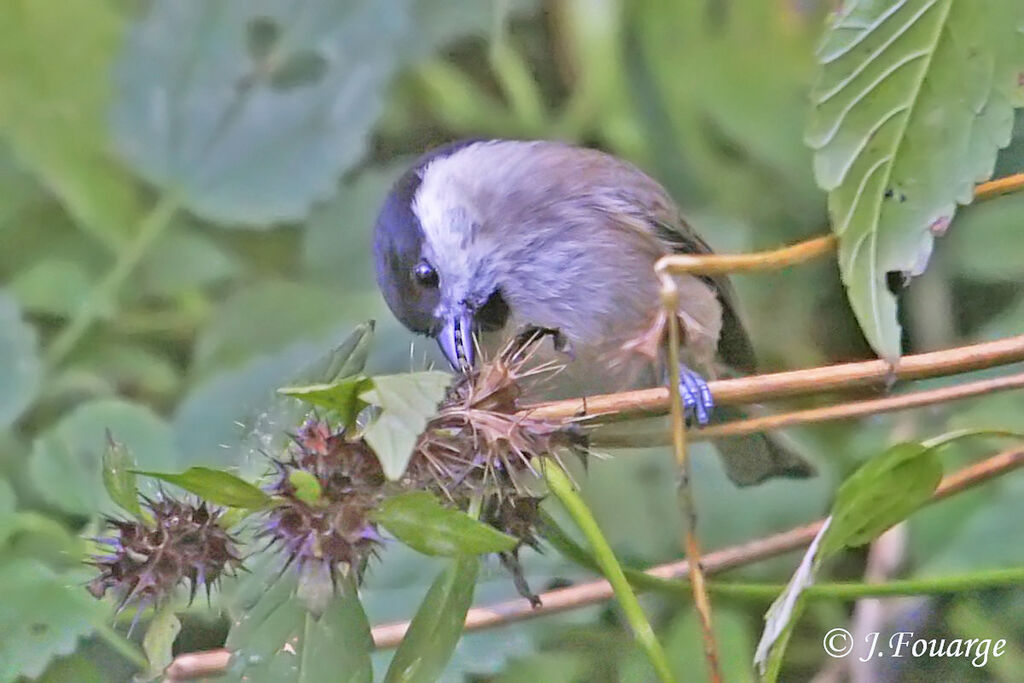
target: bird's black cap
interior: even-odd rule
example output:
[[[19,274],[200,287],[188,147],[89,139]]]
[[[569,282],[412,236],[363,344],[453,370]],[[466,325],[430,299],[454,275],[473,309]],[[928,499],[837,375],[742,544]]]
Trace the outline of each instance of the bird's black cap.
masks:
[[[439,288],[422,287],[414,278],[414,268],[422,257],[424,235],[422,227],[412,208],[412,204],[421,183],[423,170],[432,161],[449,156],[463,148],[480,141],[478,138],[450,143],[431,150],[422,156],[396,181],[383,205],[375,226],[374,251],[378,284],[387,304],[396,317],[409,329],[418,333],[432,335],[437,333],[440,323],[433,315],[439,300]]]

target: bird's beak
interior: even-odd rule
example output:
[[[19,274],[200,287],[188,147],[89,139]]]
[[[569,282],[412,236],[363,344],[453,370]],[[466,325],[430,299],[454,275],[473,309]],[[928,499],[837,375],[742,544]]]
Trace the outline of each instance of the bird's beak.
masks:
[[[474,340],[473,336],[474,324],[473,314],[468,310],[464,308],[458,312],[451,315],[447,318],[437,338],[438,343],[442,351],[454,370],[464,372],[472,368],[474,363]]]

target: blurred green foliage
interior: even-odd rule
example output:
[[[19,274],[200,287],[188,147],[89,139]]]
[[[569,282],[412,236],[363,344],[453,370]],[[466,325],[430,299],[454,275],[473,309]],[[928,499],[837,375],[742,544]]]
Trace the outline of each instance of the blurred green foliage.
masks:
[[[110,609],[86,596],[79,564],[99,513],[110,511],[100,478],[107,428],[129,447],[143,470],[176,471],[199,464],[255,472],[290,418],[273,410],[274,389],[369,318],[378,320],[371,372],[418,370],[439,357],[431,344],[411,337],[392,319],[375,289],[370,254],[372,221],[390,182],[411,157],[434,144],[466,136],[553,137],[601,147],[638,163],[667,186],[714,248],[733,251],[774,246],[824,232],[828,214],[803,137],[827,0],[305,0],[3,0],[0,20],[0,680],[128,680],[127,650],[109,631]],[[1024,398],[1005,393],[963,405],[792,431],[822,470],[818,479],[737,490],[703,449],[697,449],[695,484],[705,548],[744,541],[823,515],[840,478],[892,442],[956,427],[1021,428]],[[1024,327],[1023,198],[1010,196],[963,210],[936,249],[931,268],[903,297],[906,348],[914,351],[1019,333]],[[653,675],[612,607],[598,606],[466,636],[459,641],[443,680],[647,681]],[[765,369],[799,367],[871,355],[847,304],[833,261],[784,272],[737,278],[735,284]],[[1012,476],[916,514],[909,523],[903,570],[910,576],[1022,564],[1022,479]],[[583,493],[619,556],[635,567],[677,558],[680,525],[671,456],[655,451],[622,451],[591,464]],[[1024,604],[1020,591],[1000,591],[950,600],[923,600],[892,615],[922,632],[1010,639],[1010,662],[1023,660]],[[368,573],[363,598],[371,624],[411,616],[441,564],[395,546]],[[746,680],[765,604],[720,604],[716,624],[728,680]],[[851,622],[847,605],[814,602],[794,636],[785,672],[796,681],[828,666],[819,644],[825,630]],[[702,666],[696,625],[689,605],[654,596],[645,603],[674,664],[688,674]],[[1019,673],[1004,664],[981,671],[957,661],[890,660],[886,680],[936,675],[945,680],[1011,680]],[[226,631],[215,594],[213,617],[203,604],[184,611],[180,648],[218,647]],[[524,553],[524,566],[534,590],[590,576],[553,553]],[[331,662],[345,658],[337,634],[365,634],[365,618],[354,608],[316,626],[317,650]],[[497,563],[483,563],[474,599],[479,603],[515,595]],[[1024,117],[1018,115],[1012,144],[996,160],[999,176],[1024,170]],[[736,575],[782,581],[793,568],[789,558],[752,566]],[[864,553],[849,551],[825,570],[842,579],[863,574]],[[982,445],[958,445],[943,460],[950,467],[989,451]],[[301,608],[279,601],[265,609],[287,611],[296,631],[305,627]],[[391,654],[378,653],[372,665],[382,674]],[[245,601],[245,588],[228,585],[226,596]]]

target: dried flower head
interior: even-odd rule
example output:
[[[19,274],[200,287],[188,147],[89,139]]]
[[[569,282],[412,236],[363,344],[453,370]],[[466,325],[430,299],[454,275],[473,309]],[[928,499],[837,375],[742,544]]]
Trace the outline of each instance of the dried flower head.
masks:
[[[151,521],[128,520],[107,518],[107,525],[114,535],[96,540],[110,548],[108,554],[94,556],[89,563],[100,570],[100,575],[87,585],[89,590],[96,598],[102,598],[109,589],[117,594],[119,610],[132,601],[140,606],[162,603],[181,582],[189,581],[191,601],[200,586],[204,586],[208,595],[211,589],[225,573],[232,575],[243,566],[234,538],[217,523],[222,511],[203,502],[176,499],[162,494],[156,500],[142,498]]]
[[[536,534],[541,498],[522,482],[536,476],[535,461],[540,457],[558,458],[565,452],[586,453],[586,440],[578,421],[540,419],[520,412],[519,400],[525,383],[545,381],[561,369],[556,363],[533,363],[536,348],[549,332],[532,329],[513,339],[499,355],[457,381],[420,438],[407,470],[405,486],[438,490],[464,509],[473,496],[482,496],[481,520],[519,540],[519,545],[510,552],[500,553],[500,560],[511,574],[518,592],[537,606],[540,600],[529,588],[519,562],[519,550],[525,545],[540,550]],[[561,341],[555,332],[556,349]]]
[[[294,437],[287,460],[275,460],[276,476],[266,489],[281,501],[266,513],[259,536],[268,539],[267,547],[276,546],[285,555],[286,567],[296,563],[301,573],[314,565],[327,571],[336,587],[339,568],[353,568],[359,575],[368,557],[375,553],[380,537],[369,515],[380,499],[385,478],[377,457],[361,439],[349,439],[343,431],[333,432],[327,423],[317,418],[309,418]]]
[[[585,439],[577,421],[540,419],[519,413],[519,399],[525,382],[544,381],[561,370],[557,363],[531,363],[537,347],[547,332],[531,329],[512,340],[499,355],[457,381],[419,441],[407,472],[414,486],[437,488],[455,501],[474,493],[495,493],[500,497],[521,492],[517,475],[534,469],[532,462],[535,457],[548,455],[556,457],[566,449],[584,450]]]

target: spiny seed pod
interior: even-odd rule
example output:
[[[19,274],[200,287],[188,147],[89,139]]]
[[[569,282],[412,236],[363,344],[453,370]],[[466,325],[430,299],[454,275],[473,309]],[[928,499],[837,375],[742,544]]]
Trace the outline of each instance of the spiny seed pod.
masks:
[[[336,588],[339,565],[346,565],[359,574],[381,540],[375,524],[370,521],[370,514],[381,498],[385,477],[376,456],[362,440],[349,440],[343,432],[332,432],[326,422],[313,418],[305,422],[296,435],[287,461],[273,461],[277,472],[276,479],[265,489],[281,501],[266,513],[258,536],[269,539],[266,547],[277,546],[286,557],[286,566],[295,563],[301,573],[312,564],[327,570]]]
[[[558,457],[558,451],[570,450],[584,452],[586,440],[577,421],[540,419],[518,413],[523,381],[538,383],[558,372],[562,367],[554,363],[535,364],[533,358],[545,332],[530,330],[511,341],[497,357],[461,377],[455,384],[420,438],[407,470],[407,486],[414,488],[435,488],[459,503],[476,494],[503,496],[521,494],[518,475],[526,471],[534,472],[533,458],[544,456]]]
[[[223,510],[209,506],[204,502],[190,502],[162,495],[155,500],[142,499],[152,521],[127,520],[106,518],[107,526],[115,535],[95,539],[109,548],[108,554],[94,556],[89,563],[100,570],[100,575],[88,584],[88,589],[96,598],[102,598],[108,590],[113,590],[118,598],[118,611],[132,601],[142,606],[162,603],[182,581],[189,581],[191,601],[200,586],[204,586],[209,597],[210,589],[226,573],[233,575],[242,567],[242,561],[236,549],[236,542],[217,522]]]

